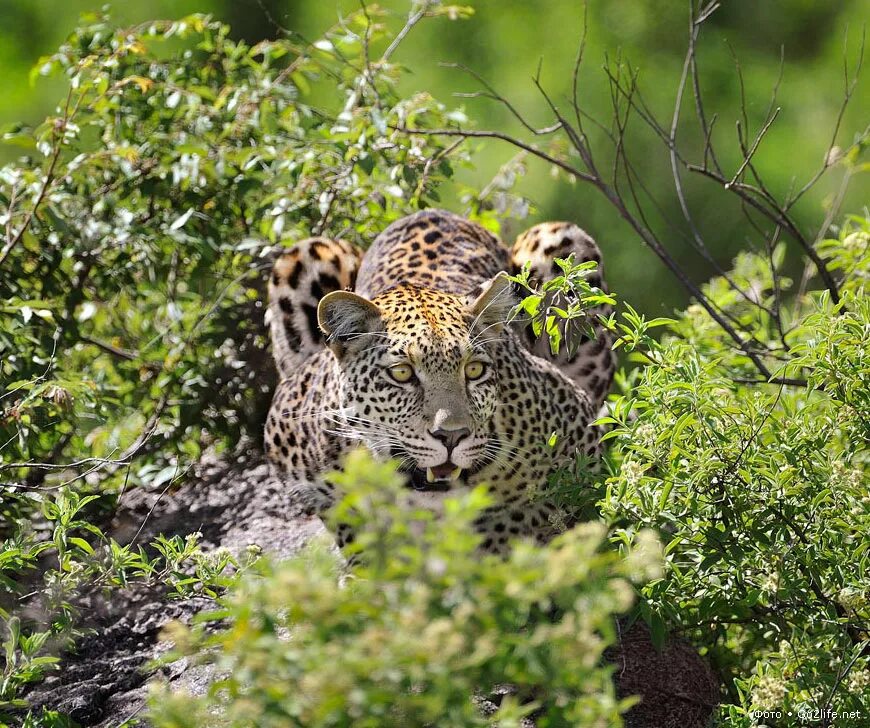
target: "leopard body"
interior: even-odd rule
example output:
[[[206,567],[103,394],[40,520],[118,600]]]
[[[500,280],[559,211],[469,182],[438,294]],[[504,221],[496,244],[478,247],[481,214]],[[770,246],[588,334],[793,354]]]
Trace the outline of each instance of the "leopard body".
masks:
[[[528,267],[533,284],[560,274],[556,259],[598,262],[588,281],[605,291],[600,250],[589,235],[572,223],[543,223],[522,234],[510,250],[481,226],[439,209],[417,213],[391,224],[365,253],[345,241],[320,238],[304,240],[276,259],[270,280],[268,315],[276,364],[281,377],[265,427],[266,453],[307,510],[321,514],[338,496],[323,475],[340,467],[346,451],[361,444],[379,458],[396,458],[407,479],[409,501],[437,510],[447,496],[487,483],[494,502],[476,522],[483,550],[503,555],[513,539],[526,537],[544,543],[570,524],[570,516],[545,494],[549,476],[582,456],[593,461],[599,457],[599,434],[593,423],[615,373],[611,334],[600,322],[608,307],[591,311],[592,328],[572,348],[553,355],[547,342],[530,334],[530,327],[507,321],[518,298],[504,274]],[[638,626],[621,637],[610,653],[618,695],[641,694],[643,700],[626,715],[626,725],[641,728],[702,728],[717,702],[718,684],[708,666],[689,645],[675,640],[661,652],[654,647],[646,629]],[[353,535],[337,530],[339,544]]]
[[[342,240],[314,238],[299,243],[276,260],[270,282],[269,316],[274,351],[281,378],[266,425],[265,441],[268,458],[304,493],[314,511],[328,507],[336,496],[322,474],[339,467],[346,450],[362,444],[378,458],[395,457],[408,476],[411,496],[421,504],[436,507],[446,496],[486,483],[495,502],[478,521],[485,551],[504,552],[513,538],[526,536],[544,542],[567,525],[563,513],[542,494],[551,473],[581,455],[590,460],[598,455],[598,433],[591,424],[610,384],[615,369],[609,333],[599,323],[572,354],[551,355],[548,345],[528,336],[521,325],[506,322],[517,299],[515,288],[504,275],[528,264],[533,282],[558,273],[555,258],[602,261],[598,247],[584,231],[571,223],[544,223],[521,235],[511,251],[481,226],[442,210],[419,212],[391,224],[364,253]],[[412,371],[409,381],[398,381],[391,374],[406,365]],[[604,287],[599,267],[591,283]]]

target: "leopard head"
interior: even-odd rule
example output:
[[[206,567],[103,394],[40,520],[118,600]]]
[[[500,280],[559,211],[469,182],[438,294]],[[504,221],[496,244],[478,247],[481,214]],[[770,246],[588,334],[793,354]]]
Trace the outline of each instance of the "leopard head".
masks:
[[[498,373],[493,351],[507,334],[504,326],[516,301],[509,278],[502,273],[465,297],[403,283],[369,300],[347,290],[330,293],[319,303],[318,320],[335,358],[339,374],[341,410],[336,419],[335,433],[361,442],[379,458],[396,457],[414,489],[424,491],[447,491],[491,461],[497,452],[493,443],[492,418],[498,404]]]

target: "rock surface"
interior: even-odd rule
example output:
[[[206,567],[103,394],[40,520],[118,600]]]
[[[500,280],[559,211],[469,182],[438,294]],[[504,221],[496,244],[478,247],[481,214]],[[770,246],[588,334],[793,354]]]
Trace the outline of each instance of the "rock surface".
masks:
[[[83,611],[89,634],[78,640],[75,653],[65,656],[59,670],[51,675],[26,696],[37,715],[42,707],[67,713],[82,727],[114,728],[143,713],[149,678],[158,676],[145,666],[167,649],[159,640],[160,630],[171,620],[189,621],[195,613],[214,606],[214,602],[204,597],[168,601],[164,589],[137,587],[113,593],[110,601],[93,595]],[[147,543],[159,534],[183,536],[200,530],[204,549],[223,547],[239,553],[252,543],[279,557],[292,554],[323,529],[319,519],[301,515],[293,505],[281,481],[270,476],[268,467],[259,461],[232,466],[217,462],[200,466],[199,471],[174,492],[165,493],[137,490],[123,497],[109,534],[119,542]],[[202,692],[208,685],[208,668],[190,667],[184,659],[159,670],[160,677],[193,693]]]

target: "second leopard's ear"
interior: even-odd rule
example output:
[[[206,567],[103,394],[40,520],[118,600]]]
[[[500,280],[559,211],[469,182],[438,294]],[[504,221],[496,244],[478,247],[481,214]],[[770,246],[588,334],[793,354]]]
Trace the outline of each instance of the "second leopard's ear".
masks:
[[[358,351],[370,344],[368,334],[379,332],[384,330],[381,312],[374,303],[354,293],[346,291],[336,291],[326,295],[320,300],[317,311],[318,325],[327,337],[327,343],[340,361],[348,352]]]
[[[477,291],[470,296],[469,304],[471,319],[471,328],[474,335],[479,335],[484,331],[494,336],[501,332],[508,321],[512,311],[519,301],[512,282],[506,273],[502,272],[480,286]]]

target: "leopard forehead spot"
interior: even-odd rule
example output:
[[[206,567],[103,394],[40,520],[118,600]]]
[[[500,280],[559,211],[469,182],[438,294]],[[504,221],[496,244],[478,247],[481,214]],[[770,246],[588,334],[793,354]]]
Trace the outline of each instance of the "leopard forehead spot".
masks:
[[[472,322],[466,303],[458,296],[407,286],[400,286],[376,297],[373,301],[381,311],[385,330],[395,343],[406,346],[420,357],[430,353],[445,353],[460,348],[467,348],[471,340],[471,328]]]

